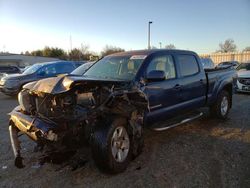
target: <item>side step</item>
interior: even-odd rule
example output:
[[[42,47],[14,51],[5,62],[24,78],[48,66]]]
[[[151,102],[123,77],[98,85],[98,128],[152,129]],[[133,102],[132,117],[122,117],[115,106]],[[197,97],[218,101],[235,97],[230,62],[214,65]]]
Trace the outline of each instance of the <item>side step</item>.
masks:
[[[176,118],[171,119],[167,121],[157,123],[156,125],[156,123],[151,126],[152,129],[156,131],[163,131],[180,125],[191,121],[197,119],[203,115],[203,113],[201,112],[199,112],[195,111],[197,112],[193,112],[182,115]]]

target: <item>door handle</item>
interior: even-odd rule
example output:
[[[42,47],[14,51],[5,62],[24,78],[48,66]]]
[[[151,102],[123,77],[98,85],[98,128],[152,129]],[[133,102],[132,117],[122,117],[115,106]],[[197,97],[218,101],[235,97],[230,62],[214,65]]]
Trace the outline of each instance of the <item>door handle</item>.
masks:
[[[174,87],[175,90],[180,90],[181,88],[182,87],[178,84],[177,83]]]

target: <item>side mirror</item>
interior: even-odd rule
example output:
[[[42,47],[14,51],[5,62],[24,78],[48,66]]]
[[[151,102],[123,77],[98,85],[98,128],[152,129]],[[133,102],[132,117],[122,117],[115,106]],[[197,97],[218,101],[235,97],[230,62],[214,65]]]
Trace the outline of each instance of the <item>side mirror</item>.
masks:
[[[154,71],[150,71],[146,76],[147,81],[160,81],[165,80],[165,72],[160,70],[152,70]]]

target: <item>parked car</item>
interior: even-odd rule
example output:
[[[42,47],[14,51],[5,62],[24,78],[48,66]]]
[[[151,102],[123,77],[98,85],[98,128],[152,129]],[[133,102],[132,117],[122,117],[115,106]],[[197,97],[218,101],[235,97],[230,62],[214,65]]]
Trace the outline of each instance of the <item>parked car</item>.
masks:
[[[83,64],[77,68],[73,71],[72,70],[71,75],[81,75],[81,76],[96,62],[87,62]]]
[[[30,82],[50,77],[54,77],[59,74],[68,73],[72,72],[75,68],[76,68],[81,64],[77,63],[68,61],[55,61],[53,62],[41,63],[35,64],[30,67],[20,74],[14,74],[6,76],[1,78],[0,83],[0,91],[7,95],[15,95],[21,90],[23,85]]]
[[[88,142],[92,150],[93,157],[98,167],[112,173],[116,173],[124,171],[132,158],[136,157],[142,152],[143,144],[143,129],[148,126],[157,131],[165,130],[201,117],[200,107],[209,107],[212,115],[221,119],[226,119],[232,104],[233,85],[236,74],[235,69],[225,68],[204,70],[197,54],[191,51],[175,50],[144,50],[138,51],[124,52],[107,56],[98,61],[87,70],[83,76],[67,75],[61,77],[49,78],[26,84],[18,95],[19,105],[10,114],[10,136],[15,157],[15,165],[19,168],[24,167],[17,133],[24,133],[37,142],[39,148],[50,147],[50,153],[46,157],[50,158],[53,152],[57,153],[63,149],[77,151],[79,143]]]
[[[205,58],[201,57],[200,60],[201,58],[201,64],[202,64],[204,69],[211,69],[215,68],[214,62],[213,62],[211,58]]]
[[[28,66],[27,66],[20,68],[21,73],[28,69],[30,66],[29,64]]]
[[[6,74],[11,74],[20,73],[21,72],[19,68],[16,66],[4,66],[0,65],[0,79],[4,76],[8,75]]]
[[[250,92],[250,62],[246,62],[248,63],[243,63],[238,66],[236,70],[237,70],[238,77],[237,82],[237,91],[240,92]]]
[[[222,62],[217,65],[218,68],[223,68],[232,67],[236,69],[239,64],[239,62],[237,61],[224,61],[226,62]]]

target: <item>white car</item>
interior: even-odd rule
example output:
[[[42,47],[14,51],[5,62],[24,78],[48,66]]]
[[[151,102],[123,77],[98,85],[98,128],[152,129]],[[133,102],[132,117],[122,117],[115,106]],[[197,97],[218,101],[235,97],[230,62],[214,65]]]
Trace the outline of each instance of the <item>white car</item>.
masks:
[[[249,92],[250,94],[250,62],[246,62],[248,63],[243,63],[238,66],[237,69],[238,78],[237,81],[237,91],[242,92]]]

